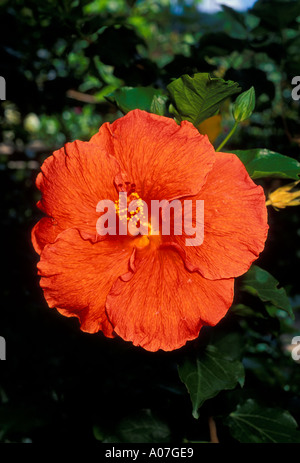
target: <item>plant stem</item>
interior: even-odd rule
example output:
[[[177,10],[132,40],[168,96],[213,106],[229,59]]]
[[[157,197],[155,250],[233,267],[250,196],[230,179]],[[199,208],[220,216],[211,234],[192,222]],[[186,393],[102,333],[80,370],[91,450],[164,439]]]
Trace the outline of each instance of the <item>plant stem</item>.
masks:
[[[219,443],[219,440],[217,434],[216,424],[212,416],[208,419],[209,428],[211,443]]]
[[[221,150],[222,148],[227,142],[231,137],[235,131],[238,125],[238,122],[235,122],[235,123],[231,130],[216,150],[217,152]]]

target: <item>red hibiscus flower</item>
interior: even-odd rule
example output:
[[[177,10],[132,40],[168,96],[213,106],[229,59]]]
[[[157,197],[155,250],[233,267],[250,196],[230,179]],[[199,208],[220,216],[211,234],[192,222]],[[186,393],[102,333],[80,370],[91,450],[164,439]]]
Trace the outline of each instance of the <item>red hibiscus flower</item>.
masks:
[[[184,120],[179,127],[172,119],[135,110],[111,124],[105,123],[89,142],[76,141],[65,146],[46,159],[37,178],[37,186],[43,195],[37,206],[47,215],[34,226],[32,240],[35,249],[41,256],[38,265],[41,286],[48,305],[68,317],[74,316],[79,319],[82,330],[91,333],[101,331],[108,337],[118,336],[150,351],[177,349],[197,337],[202,326],[216,324],[223,318],[232,304],[233,296],[234,278],[244,273],[263,250],[268,230],[264,191],[251,180],[243,165],[235,155],[215,152],[207,137],[200,134],[192,124]],[[153,200],[178,200],[182,203],[187,199],[204,201],[204,239],[201,245],[186,246],[187,233],[176,234],[172,226],[168,235],[152,234],[150,225],[148,235],[99,235],[96,228],[99,217],[97,206],[100,200],[112,200],[116,206],[116,216],[120,213],[117,206],[120,191],[141,199],[148,205]]]

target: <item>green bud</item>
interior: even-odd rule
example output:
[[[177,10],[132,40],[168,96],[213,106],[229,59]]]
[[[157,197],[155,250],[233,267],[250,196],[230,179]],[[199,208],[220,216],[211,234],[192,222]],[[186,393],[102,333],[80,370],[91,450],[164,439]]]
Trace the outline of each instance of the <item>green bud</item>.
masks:
[[[240,122],[245,120],[249,118],[251,115],[254,109],[255,105],[255,91],[253,85],[250,89],[244,92],[240,95],[237,98],[233,105],[233,116],[236,122]]]

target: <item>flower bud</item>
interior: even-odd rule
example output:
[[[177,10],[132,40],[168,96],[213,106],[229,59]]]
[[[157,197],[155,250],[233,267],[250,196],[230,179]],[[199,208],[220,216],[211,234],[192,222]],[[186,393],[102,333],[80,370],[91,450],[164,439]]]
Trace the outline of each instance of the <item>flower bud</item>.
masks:
[[[255,105],[255,91],[253,85],[250,89],[244,92],[240,95],[237,98],[233,105],[233,116],[236,122],[241,122],[249,118],[251,115],[254,109]]]

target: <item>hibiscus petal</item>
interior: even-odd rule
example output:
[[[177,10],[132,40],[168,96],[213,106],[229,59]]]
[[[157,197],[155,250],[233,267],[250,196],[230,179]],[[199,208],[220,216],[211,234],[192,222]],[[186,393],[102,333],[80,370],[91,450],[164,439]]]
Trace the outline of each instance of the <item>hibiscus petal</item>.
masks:
[[[99,215],[96,211],[96,207],[99,201],[103,199],[116,200],[118,196],[114,183],[114,177],[120,172],[120,167],[116,159],[105,152],[93,143],[77,141],[67,144],[45,160],[37,177],[36,184],[42,193],[42,197],[37,206],[50,217],[44,219],[33,231],[33,237],[35,248],[39,253],[46,243],[53,243],[57,235],[66,229],[78,227],[81,231],[82,237],[97,239],[96,224]]]
[[[111,124],[107,123],[102,125],[98,133],[92,137],[91,142],[96,143],[115,156],[129,176],[129,180],[136,185],[136,191],[144,201],[155,199],[165,199],[170,200],[177,197],[196,194],[204,183],[208,173],[211,169],[215,160],[215,152],[206,135],[202,136],[190,122],[184,120],[179,126],[174,120],[139,110],[134,110]]]
[[[170,241],[176,244],[176,248],[180,250],[189,269],[193,270],[197,269],[206,278],[215,279],[236,277],[246,272],[254,260],[256,260],[264,248],[268,232],[266,200],[263,189],[252,181],[242,163],[234,154],[224,153],[217,153],[217,159],[201,191],[193,198],[184,199],[204,200],[204,239],[202,244],[198,246],[186,246],[186,241],[189,237],[185,234],[170,237],[164,236],[164,242]],[[195,227],[195,215],[192,223]]]
[[[49,217],[44,217],[38,222],[36,224],[33,228],[31,233],[32,243],[35,250],[40,255],[45,246],[49,243],[53,243],[58,235],[62,230],[60,226],[58,230],[55,220]]]
[[[181,258],[174,250],[162,249],[155,252],[141,253],[143,257],[137,256],[131,279],[118,279],[113,286],[107,298],[106,306],[107,312],[117,334],[125,340],[151,351],[163,350],[170,351],[181,347],[189,340],[195,339],[203,325],[216,325],[225,315],[232,303],[234,279],[214,281],[205,279],[197,272],[190,272],[185,268]]]
[[[93,244],[87,240],[83,240],[77,230],[70,229],[61,233],[53,244],[49,244],[44,247],[38,267],[41,278],[40,284],[43,289],[46,301],[51,308],[56,307],[60,313],[66,316],[76,316],[80,321],[82,330],[92,333],[102,330],[106,336],[112,337],[113,329],[105,312],[105,303],[106,297],[112,285],[118,277],[128,271],[130,256],[133,248],[126,248],[120,240],[111,239]]]

